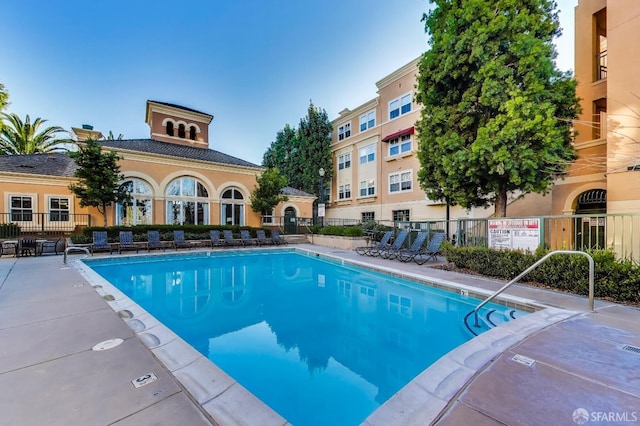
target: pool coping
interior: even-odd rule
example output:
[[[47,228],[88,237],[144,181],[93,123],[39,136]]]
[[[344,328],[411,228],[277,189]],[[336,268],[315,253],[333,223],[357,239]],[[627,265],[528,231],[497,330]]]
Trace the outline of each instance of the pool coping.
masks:
[[[79,272],[94,289],[133,331],[139,339],[170,372],[200,406],[217,422],[245,424],[286,425],[288,421],[250,392],[149,313],[80,260],[74,260],[68,264]],[[446,354],[416,377],[366,418],[363,425],[395,425],[432,422],[445,410],[450,402],[483,367],[509,348],[535,333],[543,329],[577,314],[576,312],[544,305],[529,299],[504,294],[494,301],[508,307],[525,310],[531,313],[514,321],[510,321],[477,336]],[[455,292],[466,290],[469,297],[485,298],[493,292],[476,287],[365,263],[311,250],[291,247],[271,247],[263,250],[293,251],[301,254],[320,257],[346,265],[351,265]],[[184,253],[131,254],[125,257],[153,257],[165,255],[184,256]],[[190,253],[206,256],[221,251],[207,250]],[[225,253],[244,252],[240,249],[227,249]]]

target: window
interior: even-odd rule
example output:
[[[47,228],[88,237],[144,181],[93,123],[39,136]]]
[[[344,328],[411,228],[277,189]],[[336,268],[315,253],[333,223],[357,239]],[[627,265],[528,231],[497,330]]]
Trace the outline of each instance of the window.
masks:
[[[153,193],[149,184],[139,179],[130,179],[122,183],[121,188],[125,190],[129,195],[129,200],[124,202],[118,202],[116,205],[116,221],[118,225],[127,225],[125,226],[152,224],[152,197]]]
[[[398,313],[404,316],[411,317],[411,310],[412,304],[410,299],[406,297],[393,294],[389,294],[388,299],[388,308],[390,312]]]
[[[33,202],[32,197],[26,196],[10,196],[11,213],[11,222],[29,222],[33,220]]]
[[[168,121],[166,125],[166,134],[170,136],[174,136],[174,126],[173,122],[169,121]]]
[[[350,168],[351,164],[351,156],[350,152],[342,155],[341,154],[338,158],[338,169],[341,170],[345,169]]]
[[[186,134],[185,129],[185,125],[183,124],[179,124],[178,129],[178,137],[181,138],[185,138]]]
[[[375,195],[375,181],[372,179],[368,180],[365,180],[360,182],[360,196],[362,197]]]
[[[190,139],[195,141],[196,139],[196,130],[195,126],[190,126],[189,131],[189,137]]]
[[[166,199],[166,207],[167,223],[172,224],[209,224],[209,211],[208,192],[202,183],[191,177],[182,177],[176,179],[169,183],[165,192]]]
[[[340,141],[346,138],[350,137],[351,133],[350,123],[346,123],[338,128],[338,140]]]
[[[370,145],[359,149],[360,157],[360,164],[364,164],[369,162],[373,162],[375,159],[375,145]]]
[[[400,137],[389,140],[389,156],[397,155],[400,153],[410,152],[412,147],[411,135],[407,134]]]
[[[392,218],[394,222],[406,222],[410,220],[410,212],[407,208],[406,210],[396,210],[392,211]]]
[[[350,184],[346,184],[344,185],[340,185],[339,188],[338,198],[341,199],[346,199],[351,198],[351,186]]]
[[[362,222],[373,221],[375,220],[375,212],[362,212],[361,215]]]
[[[49,200],[49,221],[54,222],[69,222],[69,208],[70,204],[68,198],[51,197]]]
[[[228,189],[222,194],[221,213],[221,223],[224,225],[244,225],[245,217],[244,218],[245,206],[244,195],[237,189]]]
[[[405,95],[400,98],[394,100],[389,103],[389,118],[393,119],[405,114],[411,111],[412,98],[410,93]]]
[[[412,171],[406,171],[389,175],[389,193],[404,192],[412,190]]]
[[[360,118],[360,131],[362,132],[375,126],[375,110],[373,110],[365,114],[361,115]]]

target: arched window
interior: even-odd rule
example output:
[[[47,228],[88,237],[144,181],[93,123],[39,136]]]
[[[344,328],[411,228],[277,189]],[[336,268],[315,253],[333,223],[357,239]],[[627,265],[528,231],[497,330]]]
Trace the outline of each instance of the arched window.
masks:
[[[203,184],[191,177],[180,177],[169,183],[165,192],[166,200],[166,215],[168,224],[209,224],[209,205],[208,192]]]
[[[196,139],[196,130],[195,126],[190,126],[189,133],[189,137],[190,139],[195,141]]]
[[[178,129],[178,137],[181,138],[185,138],[185,125],[183,124],[179,124]]]
[[[173,122],[169,121],[167,121],[166,126],[166,134],[170,136],[174,136],[174,126]]]
[[[221,213],[221,222],[225,225],[244,225],[245,218],[244,215],[245,207],[243,194],[237,189],[228,189],[222,194]]]
[[[124,225],[128,226],[135,225],[150,224],[153,222],[152,215],[152,203],[153,193],[150,186],[143,180],[132,178],[122,183],[121,188],[125,190],[129,195],[130,199],[124,202],[117,202],[116,209],[117,214],[116,221],[118,225]]]

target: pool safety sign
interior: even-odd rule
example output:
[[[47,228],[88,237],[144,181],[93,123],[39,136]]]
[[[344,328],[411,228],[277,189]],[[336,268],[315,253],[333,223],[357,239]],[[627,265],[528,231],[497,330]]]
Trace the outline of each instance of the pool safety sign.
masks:
[[[524,219],[489,219],[488,223],[489,229],[489,247],[495,249],[514,249],[527,250],[532,252],[536,250],[540,244],[540,219],[536,218],[526,218]]]

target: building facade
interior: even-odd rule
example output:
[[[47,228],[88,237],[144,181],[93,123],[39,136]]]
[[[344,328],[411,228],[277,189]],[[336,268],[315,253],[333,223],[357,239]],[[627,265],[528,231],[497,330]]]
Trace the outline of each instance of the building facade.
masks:
[[[418,146],[415,124],[420,118],[420,108],[415,99],[419,57],[376,82],[378,96],[352,110],[345,109],[339,113],[339,117],[333,120],[332,147],[334,170],[327,205],[326,214],[328,218],[357,220],[396,221],[422,221],[445,218],[447,206],[440,200],[429,200],[418,183],[419,160],[417,156]],[[458,207],[450,207],[450,218],[486,217],[493,210],[479,209],[464,210]]]
[[[131,201],[111,206],[107,211],[108,225],[169,224],[182,224],[262,226],[261,215],[252,211],[250,204],[250,195],[256,185],[256,177],[263,171],[260,166],[209,148],[208,128],[214,116],[174,104],[147,100],[146,121],[150,128],[150,139],[114,140],[100,139],[103,150],[118,153],[120,170],[124,177],[122,184],[131,195]],[[103,224],[102,215],[93,208],[80,207],[80,201],[67,188],[75,179],[76,164],[64,153],[28,155],[0,156],[0,181],[2,185],[2,197],[0,207],[4,222],[16,223],[23,229],[77,231],[78,227]],[[283,217],[286,213],[300,217],[310,217],[315,196],[297,192],[291,194],[290,200],[276,207],[274,214]],[[72,129],[79,143],[90,138],[99,138],[103,134],[87,126]],[[78,214],[89,215],[89,220],[80,220]]]

